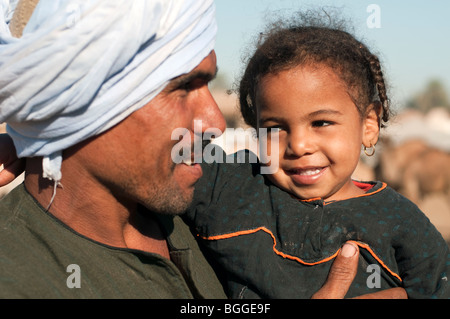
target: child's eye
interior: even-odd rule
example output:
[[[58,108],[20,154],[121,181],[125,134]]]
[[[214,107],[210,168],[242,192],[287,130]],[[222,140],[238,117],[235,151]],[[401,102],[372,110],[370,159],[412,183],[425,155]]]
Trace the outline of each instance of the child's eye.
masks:
[[[322,120],[316,120],[318,121],[313,121],[312,124],[313,127],[323,127],[328,126],[334,124],[330,121]]]
[[[276,134],[278,133],[283,129],[279,126],[273,126],[265,128],[267,130],[267,134]]]

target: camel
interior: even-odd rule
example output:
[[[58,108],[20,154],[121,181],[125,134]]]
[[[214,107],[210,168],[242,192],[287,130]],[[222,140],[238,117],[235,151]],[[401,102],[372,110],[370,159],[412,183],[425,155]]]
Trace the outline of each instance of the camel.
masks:
[[[383,138],[380,144],[382,145],[379,155],[379,161],[376,168],[377,178],[385,182],[394,189],[399,190],[402,185],[404,172],[409,163],[414,159],[418,157],[429,149],[426,143],[420,140],[410,140],[402,144],[397,146],[388,138]]]
[[[450,154],[440,150],[434,149],[429,149],[418,156],[412,159],[404,169],[400,192],[410,199],[412,201],[416,203],[420,202],[427,195],[434,193],[444,193],[450,205]]]
[[[450,197],[450,154],[444,151],[429,146],[424,142],[420,140],[410,140],[396,146],[392,144],[389,140],[383,140],[383,148],[380,154],[377,169],[377,178],[385,182],[392,187],[417,204],[422,200],[424,196],[434,193],[442,193]]]

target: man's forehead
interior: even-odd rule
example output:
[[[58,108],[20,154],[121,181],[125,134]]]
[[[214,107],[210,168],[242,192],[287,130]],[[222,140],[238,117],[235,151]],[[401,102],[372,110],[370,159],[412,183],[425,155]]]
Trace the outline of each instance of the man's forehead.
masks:
[[[208,77],[212,79],[216,76],[218,71],[218,67],[216,61],[216,56],[214,50],[207,56],[203,59],[201,63],[200,63],[190,72],[179,76],[172,79],[171,82],[184,79],[202,78]]]

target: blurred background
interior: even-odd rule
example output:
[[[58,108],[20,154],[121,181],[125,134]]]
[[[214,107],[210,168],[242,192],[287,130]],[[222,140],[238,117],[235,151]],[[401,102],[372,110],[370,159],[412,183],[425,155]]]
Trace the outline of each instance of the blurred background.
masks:
[[[384,129],[374,157],[362,157],[354,178],[360,180],[382,180],[417,204],[436,226],[450,245],[450,44],[450,0],[370,0],[327,0],[304,1],[300,0],[215,0],[219,27],[216,44],[219,72],[217,78],[211,84],[211,90],[227,120],[228,128],[246,127],[239,114],[236,96],[233,92],[244,68],[244,61],[253,52],[255,40],[274,17],[290,18],[295,11],[321,7],[337,9],[350,21],[356,37],[364,42],[373,51],[379,55],[390,90],[390,98],[396,115]],[[234,137],[225,137],[219,143],[234,142]],[[231,152],[235,149],[233,145],[222,145]],[[8,192],[9,188],[0,189],[0,197]],[[0,132],[4,130],[4,125],[0,125]],[[21,182],[22,176],[15,183]]]

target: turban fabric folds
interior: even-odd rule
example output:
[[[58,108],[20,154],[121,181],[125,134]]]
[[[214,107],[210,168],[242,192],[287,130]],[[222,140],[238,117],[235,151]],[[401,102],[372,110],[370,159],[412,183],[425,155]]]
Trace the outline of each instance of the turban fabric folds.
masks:
[[[43,175],[59,183],[61,176],[62,150],[107,130],[153,99],[173,78],[191,71],[213,50],[217,28],[215,20],[215,9],[213,0],[40,0],[35,9],[20,38],[13,37],[8,26],[17,1],[0,0],[0,122],[7,122],[8,133],[13,139],[19,157],[43,156]]]

